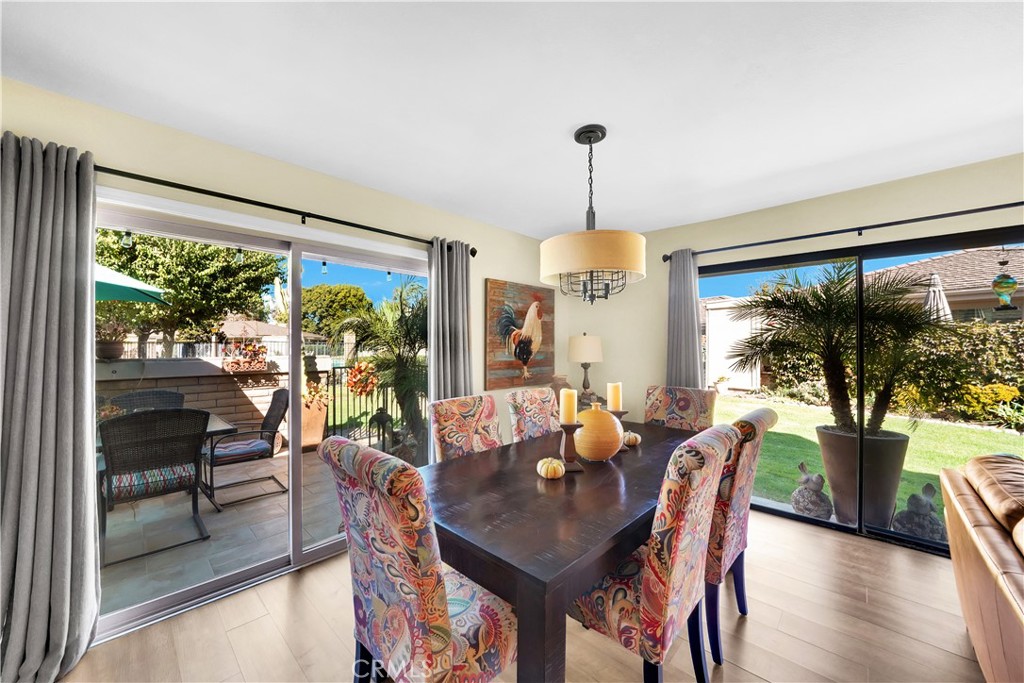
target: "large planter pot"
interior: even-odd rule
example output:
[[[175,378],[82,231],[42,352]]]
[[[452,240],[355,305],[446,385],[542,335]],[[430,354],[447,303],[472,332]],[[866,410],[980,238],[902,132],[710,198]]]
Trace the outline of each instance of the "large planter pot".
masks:
[[[121,358],[124,351],[124,343],[121,341],[96,341],[95,346],[95,354],[98,359],[105,360],[112,360]]]
[[[308,405],[303,404],[302,419],[302,446],[303,450],[315,448],[323,441],[327,414],[327,406],[323,403],[319,401],[315,401]]]
[[[889,529],[893,517],[899,485],[909,441],[908,435],[883,430],[876,436],[866,436],[864,444],[864,524]],[[838,431],[834,427],[818,426],[816,430],[837,519],[840,523],[854,525],[857,521],[857,506],[858,446],[857,435]]]

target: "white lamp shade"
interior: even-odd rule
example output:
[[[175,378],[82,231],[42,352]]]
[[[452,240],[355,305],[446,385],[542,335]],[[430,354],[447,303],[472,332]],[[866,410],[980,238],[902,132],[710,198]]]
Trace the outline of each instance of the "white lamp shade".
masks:
[[[540,246],[540,280],[545,284],[558,286],[561,274],[596,270],[625,271],[627,283],[633,283],[646,278],[645,260],[646,240],[642,234],[626,231],[601,229],[580,231],[562,234],[545,240]]]
[[[600,337],[584,335],[575,335],[569,337],[569,348],[568,353],[570,362],[577,363],[588,363],[603,362],[603,355],[601,341]]]

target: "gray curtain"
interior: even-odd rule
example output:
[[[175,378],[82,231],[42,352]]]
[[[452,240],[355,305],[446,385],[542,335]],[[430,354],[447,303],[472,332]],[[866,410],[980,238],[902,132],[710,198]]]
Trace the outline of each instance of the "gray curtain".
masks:
[[[0,337],[6,345],[0,354],[0,490],[3,496],[0,526],[0,612],[2,619],[1,680],[52,681],[70,670],[84,654],[95,632],[99,606],[98,538],[96,509],[93,396],[92,321],[94,313],[94,284],[92,279],[95,179],[92,155],[4,133],[0,158]]]
[[[469,321],[470,295],[469,275],[471,255],[469,244],[434,237],[428,251],[429,277],[429,323],[428,342],[430,387],[429,396],[431,400],[467,395],[472,392],[472,369],[469,345],[470,341]]]
[[[695,254],[689,249],[680,249],[671,254],[669,282],[667,375],[667,386],[705,388],[701,346],[699,306],[698,273]]]

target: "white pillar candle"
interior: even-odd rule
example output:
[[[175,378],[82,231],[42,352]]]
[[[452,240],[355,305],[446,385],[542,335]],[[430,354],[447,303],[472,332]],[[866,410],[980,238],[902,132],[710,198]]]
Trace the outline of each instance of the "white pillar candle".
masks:
[[[559,420],[561,424],[575,424],[577,421],[577,390],[562,388],[559,394]]]
[[[622,411],[622,382],[607,383],[607,406],[609,411]]]

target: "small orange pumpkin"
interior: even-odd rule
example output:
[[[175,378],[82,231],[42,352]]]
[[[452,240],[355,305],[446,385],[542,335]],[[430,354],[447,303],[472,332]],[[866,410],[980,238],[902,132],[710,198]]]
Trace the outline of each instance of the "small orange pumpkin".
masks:
[[[540,460],[537,464],[537,471],[540,476],[546,479],[558,479],[565,475],[565,465],[561,460],[549,457]]]
[[[626,431],[623,436],[623,441],[624,445],[628,447],[632,447],[636,446],[640,444],[642,439],[640,434],[630,431]]]

